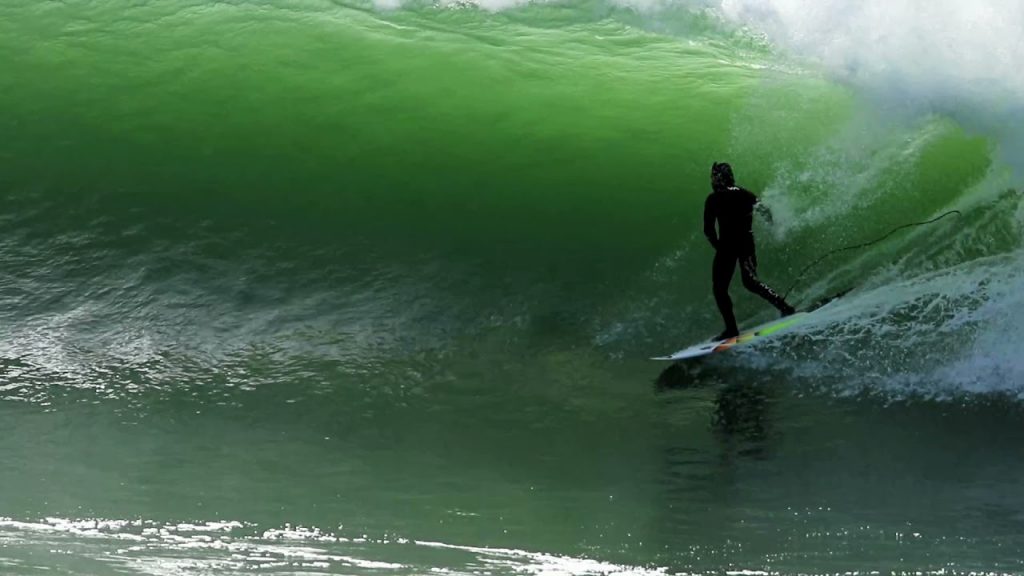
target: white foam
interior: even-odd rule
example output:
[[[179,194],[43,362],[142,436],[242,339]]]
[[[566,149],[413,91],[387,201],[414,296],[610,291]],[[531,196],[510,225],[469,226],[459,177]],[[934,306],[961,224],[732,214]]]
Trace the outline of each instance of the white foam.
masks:
[[[831,76],[873,97],[884,110],[917,114],[942,113],[999,143],[1004,161],[1015,169],[1017,177],[1024,175],[1024,76],[1019,73],[1020,62],[1024,62],[1024,3],[1014,0],[902,0],[898,3],[887,0],[721,0],[719,8],[725,18],[760,33],[789,54],[820,66]]]
[[[533,574],[540,576],[579,576],[597,574],[604,576],[664,576],[668,569],[661,567],[649,568],[614,564],[591,559],[556,555],[515,549],[465,546],[427,541],[416,541],[417,546],[458,550],[475,554],[489,564],[506,567],[517,573]]]
[[[823,64],[836,75],[859,84],[866,84],[936,102],[963,97],[1005,107],[1020,107],[1024,89],[1024,78],[1018,73],[1020,61],[1024,61],[1024,4],[1015,0],[902,0],[898,2],[886,0],[721,0],[721,10],[728,18],[764,32],[774,41]]]
[[[162,524],[153,521],[49,518],[41,521],[22,521],[0,517],[0,543],[7,538],[21,546],[35,544],[50,551],[59,540],[61,548],[71,547],[76,540],[88,541],[95,559],[142,573],[175,576],[187,574],[249,571],[290,570],[316,568],[331,572],[360,570],[409,572],[413,567],[402,563],[358,556],[371,551],[377,555],[405,557],[413,546],[413,556],[420,557],[423,550],[441,549],[466,553],[469,557],[454,565],[427,567],[424,572],[446,574],[478,573],[477,567],[484,566],[490,571],[541,576],[665,576],[667,569],[614,564],[593,559],[515,549],[460,545],[429,541],[350,539],[313,527],[284,527],[251,534],[250,525],[234,521],[198,523]],[[142,531],[134,536],[141,541],[125,548],[118,538],[127,529]]]
[[[961,398],[967,395],[1004,394],[1024,399],[1024,363],[1014,336],[1024,322],[1024,251],[970,261],[961,265],[903,279],[883,280],[876,288],[859,291],[818,312],[783,338],[769,340],[741,357],[744,361],[759,366],[765,353],[776,363],[786,362],[794,374],[842,396],[868,392],[889,398],[918,397],[937,399]],[[803,344],[796,352],[786,349],[795,337]]]

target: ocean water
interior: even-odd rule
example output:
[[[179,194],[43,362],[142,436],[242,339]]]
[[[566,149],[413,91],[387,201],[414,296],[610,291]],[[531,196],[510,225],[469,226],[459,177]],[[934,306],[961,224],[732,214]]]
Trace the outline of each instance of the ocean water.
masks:
[[[356,574],[565,575],[1024,574],[1024,249],[1024,80],[1024,7],[1012,1],[610,0],[441,2],[298,0],[2,0],[0,21],[0,573],[97,575]],[[710,292],[711,251],[701,233],[701,213],[713,161],[731,161],[740,184],[761,194],[775,221],[756,223],[761,277],[803,306],[839,290],[854,290],[798,328],[756,346],[673,367],[647,360],[715,334],[722,326]],[[732,292],[741,324],[753,325],[774,315],[735,281]],[[867,248],[837,253],[800,275],[819,256],[952,211],[960,214],[901,230]]]

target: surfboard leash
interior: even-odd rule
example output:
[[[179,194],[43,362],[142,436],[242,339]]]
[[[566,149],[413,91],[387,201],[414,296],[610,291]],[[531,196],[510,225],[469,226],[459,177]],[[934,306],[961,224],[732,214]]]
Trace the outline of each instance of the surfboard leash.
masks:
[[[823,255],[806,266],[798,275],[796,279],[790,287],[783,295],[784,301],[796,286],[800,283],[806,273],[815,266],[833,255],[843,252],[866,248],[885,240],[897,232],[907,228],[932,224],[951,215],[956,215],[960,216],[963,214],[958,210],[950,210],[930,220],[905,224],[897,227],[891,230],[883,236],[874,240],[854,245],[847,246],[833,250]]]

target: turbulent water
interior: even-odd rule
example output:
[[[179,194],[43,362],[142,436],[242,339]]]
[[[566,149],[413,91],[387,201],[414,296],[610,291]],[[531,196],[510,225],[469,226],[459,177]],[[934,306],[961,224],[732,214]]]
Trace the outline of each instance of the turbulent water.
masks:
[[[328,0],[2,0],[0,18],[0,574],[649,574],[1024,573],[1024,363],[1018,338],[1024,326],[1024,82],[1024,10],[1018,2],[780,0],[350,3]],[[757,223],[759,275],[801,306],[847,288],[853,292],[778,339],[670,369],[647,360],[711,335],[722,328],[710,291],[711,250],[701,232],[701,214],[713,161],[731,161],[740,184],[761,194],[775,221]],[[741,324],[753,325],[774,315],[736,281],[732,291]]]

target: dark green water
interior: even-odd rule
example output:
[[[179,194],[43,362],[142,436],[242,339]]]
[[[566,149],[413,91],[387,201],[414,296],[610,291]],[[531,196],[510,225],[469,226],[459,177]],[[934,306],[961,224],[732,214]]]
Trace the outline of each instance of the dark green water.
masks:
[[[488,10],[468,6],[387,8],[323,1],[3,1],[0,13],[0,574],[774,574],[1024,572],[1024,370],[1016,338],[1024,324],[1020,196],[1015,190],[1014,126],[968,100],[916,106],[905,92],[893,100],[789,50],[732,18],[733,4],[685,3],[655,9],[572,1]],[[718,332],[720,321],[710,293],[711,251],[699,231],[710,163],[732,161],[741,184],[760,193],[776,214],[774,224],[757,223],[761,277],[805,304],[846,287],[855,291],[786,336],[702,362],[670,367],[645,360]],[[800,279],[799,270],[823,253],[953,209],[963,215],[903,231],[866,250],[840,253]],[[741,322],[750,326],[772,314],[736,283],[732,290]]]

